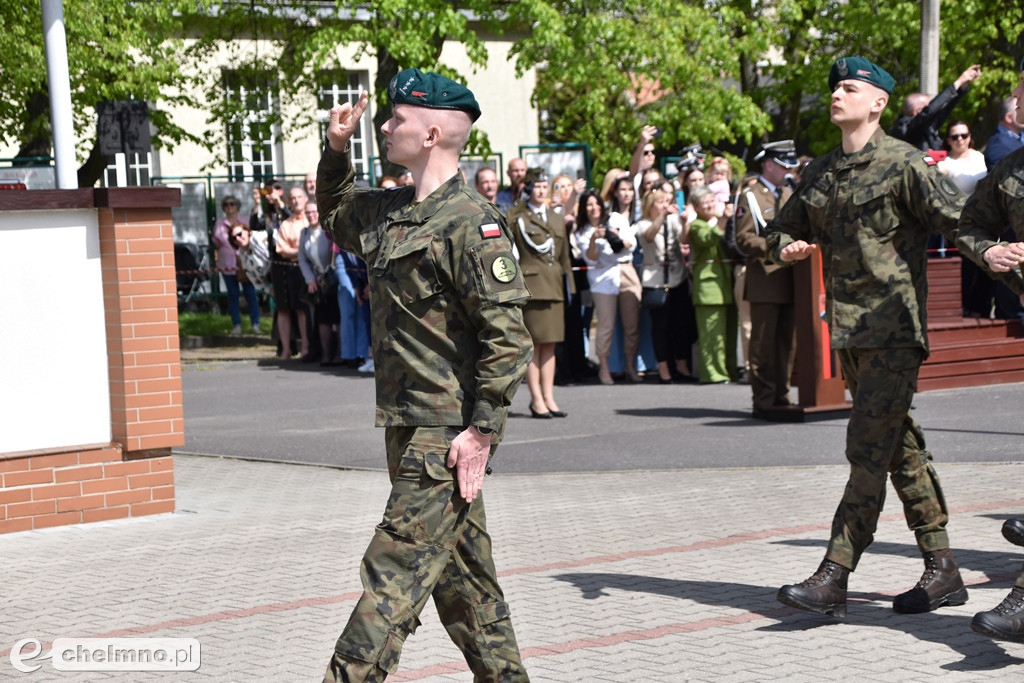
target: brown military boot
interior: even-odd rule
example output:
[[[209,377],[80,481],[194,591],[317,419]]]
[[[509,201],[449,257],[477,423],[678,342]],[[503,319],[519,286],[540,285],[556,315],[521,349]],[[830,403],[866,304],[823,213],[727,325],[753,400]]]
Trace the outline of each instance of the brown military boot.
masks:
[[[1024,642],[1024,587],[1015,586],[1007,597],[993,610],[979,613],[973,617],[971,626],[974,631],[992,638],[1017,642]]]
[[[925,570],[917,584],[910,590],[895,597],[892,608],[897,612],[910,614],[929,612],[946,605],[954,606],[966,603],[968,596],[951,550],[947,549],[924,553]]]
[[[847,568],[828,560],[824,560],[814,575],[802,582],[794,585],[786,585],[779,589],[777,596],[778,601],[788,606],[845,619],[846,609],[847,583],[849,572]]]

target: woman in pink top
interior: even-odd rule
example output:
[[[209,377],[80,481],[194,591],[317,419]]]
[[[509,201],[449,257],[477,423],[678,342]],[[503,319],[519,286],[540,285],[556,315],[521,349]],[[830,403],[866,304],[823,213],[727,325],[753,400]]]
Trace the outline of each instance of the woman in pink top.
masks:
[[[241,334],[240,294],[244,293],[247,303],[252,333],[260,334],[260,317],[258,297],[255,288],[244,276],[244,272],[237,268],[237,256],[235,248],[231,246],[229,239],[230,227],[236,223],[248,224],[248,218],[239,216],[239,201],[234,196],[228,195],[222,201],[221,207],[225,216],[215,224],[212,238],[217,250],[216,255],[217,268],[225,283],[227,292],[229,314],[233,324],[232,334]],[[240,282],[239,272],[242,272],[244,281]]]

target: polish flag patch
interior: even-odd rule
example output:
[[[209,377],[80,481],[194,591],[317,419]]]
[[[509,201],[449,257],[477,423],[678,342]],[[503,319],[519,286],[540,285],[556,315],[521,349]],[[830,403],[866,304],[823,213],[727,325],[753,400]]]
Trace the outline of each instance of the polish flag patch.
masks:
[[[501,234],[501,230],[498,224],[494,223],[484,224],[479,227],[480,233],[482,238],[487,239],[499,237]]]
[[[927,155],[923,156],[923,160],[928,166],[932,166],[936,165],[937,161],[931,157],[933,156]]]

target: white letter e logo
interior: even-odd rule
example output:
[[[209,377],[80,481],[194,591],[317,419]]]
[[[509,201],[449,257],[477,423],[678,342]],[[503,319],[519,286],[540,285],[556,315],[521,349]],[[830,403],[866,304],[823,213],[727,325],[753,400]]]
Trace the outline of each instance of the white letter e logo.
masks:
[[[12,665],[20,672],[29,673],[33,672],[41,668],[41,664],[37,664],[29,666],[23,663],[24,660],[31,660],[40,657],[42,649],[40,641],[33,638],[27,638],[19,641],[15,644],[10,653],[10,660]],[[32,645],[34,649],[27,654],[23,653],[23,649],[28,643]],[[42,659],[49,658],[46,654]]]

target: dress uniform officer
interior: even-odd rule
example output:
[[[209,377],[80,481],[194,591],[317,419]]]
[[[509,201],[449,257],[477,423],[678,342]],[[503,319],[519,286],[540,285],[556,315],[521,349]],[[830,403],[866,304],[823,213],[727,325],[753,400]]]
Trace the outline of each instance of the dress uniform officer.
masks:
[[[799,165],[793,140],[766,143],[753,160],[761,162],[762,170],[758,178],[740,192],[736,206],[736,246],[746,258],[747,270],[744,297],[750,304],[751,330],[749,357],[754,418],[771,419],[772,411],[790,405],[789,394],[795,331],[792,269],[768,260],[765,227],[792,193],[789,173]]]
[[[909,413],[920,367],[927,353],[926,316],[926,247],[932,231],[953,238],[964,198],[954,184],[937,170],[934,160],[916,148],[886,135],[878,125],[895,83],[891,75],[865,58],[849,57],[836,61],[830,69],[831,120],[842,132],[842,146],[810,163],[796,192],[768,226],[768,251],[772,261],[791,262],[808,257],[813,250],[821,249],[826,291],[826,316],[853,402],[845,452],[850,465],[849,479],[833,519],[831,540],[819,570],[803,583],[781,587],[777,598],[788,606],[845,617],[847,581],[872,539],[885,496],[887,475],[891,478],[926,565],[919,583],[893,600],[897,612],[917,613],[966,602],[967,596],[947,535],[948,510],[920,428]]]
[[[566,290],[575,294],[575,284],[571,274],[571,251],[562,216],[547,207],[548,177],[542,168],[530,168],[527,172],[522,196],[508,213],[508,223],[513,235],[523,277],[530,292],[530,300],[523,309],[525,323],[534,342],[534,354],[527,371],[527,382],[531,397],[531,415],[536,418],[566,417],[567,413],[559,408],[553,395],[556,366],[555,345],[564,340],[564,310]]]
[[[958,246],[961,253],[975,261],[991,275],[1005,282],[1024,304],[1024,280],[1020,265],[1024,260],[1024,147],[1005,156],[978,185],[964,207],[959,225]],[[997,639],[1024,642],[1024,572],[1022,572],[1008,596],[995,609],[975,614],[971,626],[975,631]],[[1024,546],[1024,520],[1012,519],[1005,522],[1002,529],[1004,537],[1014,544]],[[1024,126],[1024,61],[1021,62],[1019,83],[1013,93],[1017,103],[1014,114],[1017,124]],[[1009,244],[1001,239],[1009,230],[1016,241]]]
[[[389,190],[357,188],[347,148],[369,101],[365,91],[355,105],[346,103],[331,110],[326,147],[318,167],[317,196],[325,227],[341,248],[367,261],[373,322],[372,338],[376,388],[376,426],[383,427],[392,489],[383,517],[362,560],[363,593],[336,644],[324,681],[381,681],[396,670],[403,643],[415,630],[422,610],[431,595],[448,634],[462,652],[477,681],[528,681],[493,561],[481,490],[488,462],[503,434],[508,408],[526,370],[532,347],[520,310],[529,295],[513,255],[511,239],[501,212],[466,184],[458,167],[459,155],[481,110],[467,88],[439,75],[406,68],[388,86],[394,115],[382,126],[389,159],[411,170],[415,185]]]

